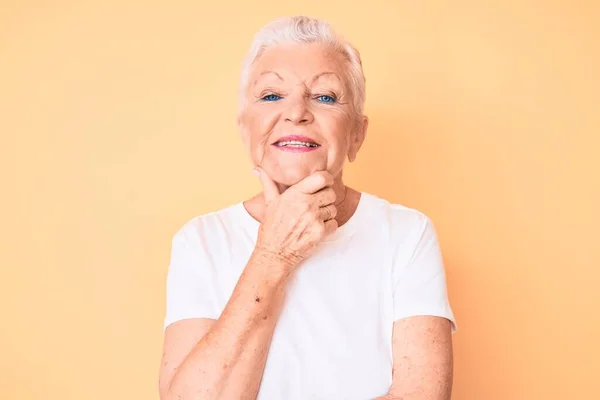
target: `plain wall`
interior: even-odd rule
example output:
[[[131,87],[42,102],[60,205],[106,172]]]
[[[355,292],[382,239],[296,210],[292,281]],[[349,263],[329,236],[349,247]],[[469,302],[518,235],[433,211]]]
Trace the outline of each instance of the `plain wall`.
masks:
[[[0,172],[1,176],[0,399],[158,399],[157,380],[163,333],[165,282],[172,235],[188,219],[250,197],[260,189],[239,137],[235,121],[239,67],[253,34],[271,19],[284,15],[305,14],[327,19],[360,49],[367,78],[367,111],[371,121],[368,138],[358,160],[345,171],[347,185],[423,211],[433,219],[439,234],[447,269],[450,298],[459,324],[455,342],[455,400],[599,399],[598,362],[600,355],[599,279],[600,129],[600,7],[598,1],[367,1],[353,4],[348,1],[119,1],[0,1]]]

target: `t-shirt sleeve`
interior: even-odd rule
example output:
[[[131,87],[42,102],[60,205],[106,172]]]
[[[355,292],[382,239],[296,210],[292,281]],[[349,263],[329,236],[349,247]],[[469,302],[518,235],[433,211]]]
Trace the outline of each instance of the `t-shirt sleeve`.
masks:
[[[426,216],[422,216],[420,232],[411,255],[408,259],[401,257],[395,261],[394,270],[395,274],[394,281],[394,321],[407,317],[423,315],[444,317],[450,320],[452,324],[452,332],[456,331],[456,322],[448,299],[445,270],[436,232],[431,220]]]
[[[208,262],[208,257],[203,257],[199,241],[195,245],[183,228],[174,235],[172,241],[169,267],[167,276],[166,293],[166,314],[164,320],[164,328],[176,321],[192,318],[206,318],[217,319],[220,313],[217,306],[217,300],[215,294],[215,274],[211,266]]]

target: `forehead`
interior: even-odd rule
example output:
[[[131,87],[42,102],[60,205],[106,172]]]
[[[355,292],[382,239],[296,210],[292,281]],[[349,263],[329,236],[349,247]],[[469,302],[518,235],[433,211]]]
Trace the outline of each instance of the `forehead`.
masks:
[[[316,76],[325,72],[332,72],[336,74],[345,86],[347,85],[346,74],[346,66],[344,58],[342,54],[326,44],[317,43],[305,44],[289,43],[291,44],[280,44],[269,47],[263,53],[255,62],[252,67],[250,74],[250,83],[253,84],[257,79],[261,81],[264,79],[277,79],[275,74],[266,74],[267,71],[273,71],[280,75],[285,81],[294,80],[307,81]],[[334,75],[324,74],[319,79],[326,80],[338,80]]]

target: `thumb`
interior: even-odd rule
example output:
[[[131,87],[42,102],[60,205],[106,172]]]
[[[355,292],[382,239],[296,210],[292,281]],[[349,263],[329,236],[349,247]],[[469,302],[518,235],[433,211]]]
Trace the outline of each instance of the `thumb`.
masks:
[[[280,195],[279,189],[275,183],[261,167],[257,166],[254,170],[260,181],[263,191],[266,203],[269,203],[275,199]]]

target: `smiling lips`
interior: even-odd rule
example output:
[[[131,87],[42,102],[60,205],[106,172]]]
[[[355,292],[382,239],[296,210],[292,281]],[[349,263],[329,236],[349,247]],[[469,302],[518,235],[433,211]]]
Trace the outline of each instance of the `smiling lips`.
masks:
[[[307,137],[303,136],[292,135],[290,136],[286,136],[279,139],[275,143],[271,144],[278,149],[283,151],[294,152],[308,152],[316,150],[321,146],[315,142],[311,139]]]

